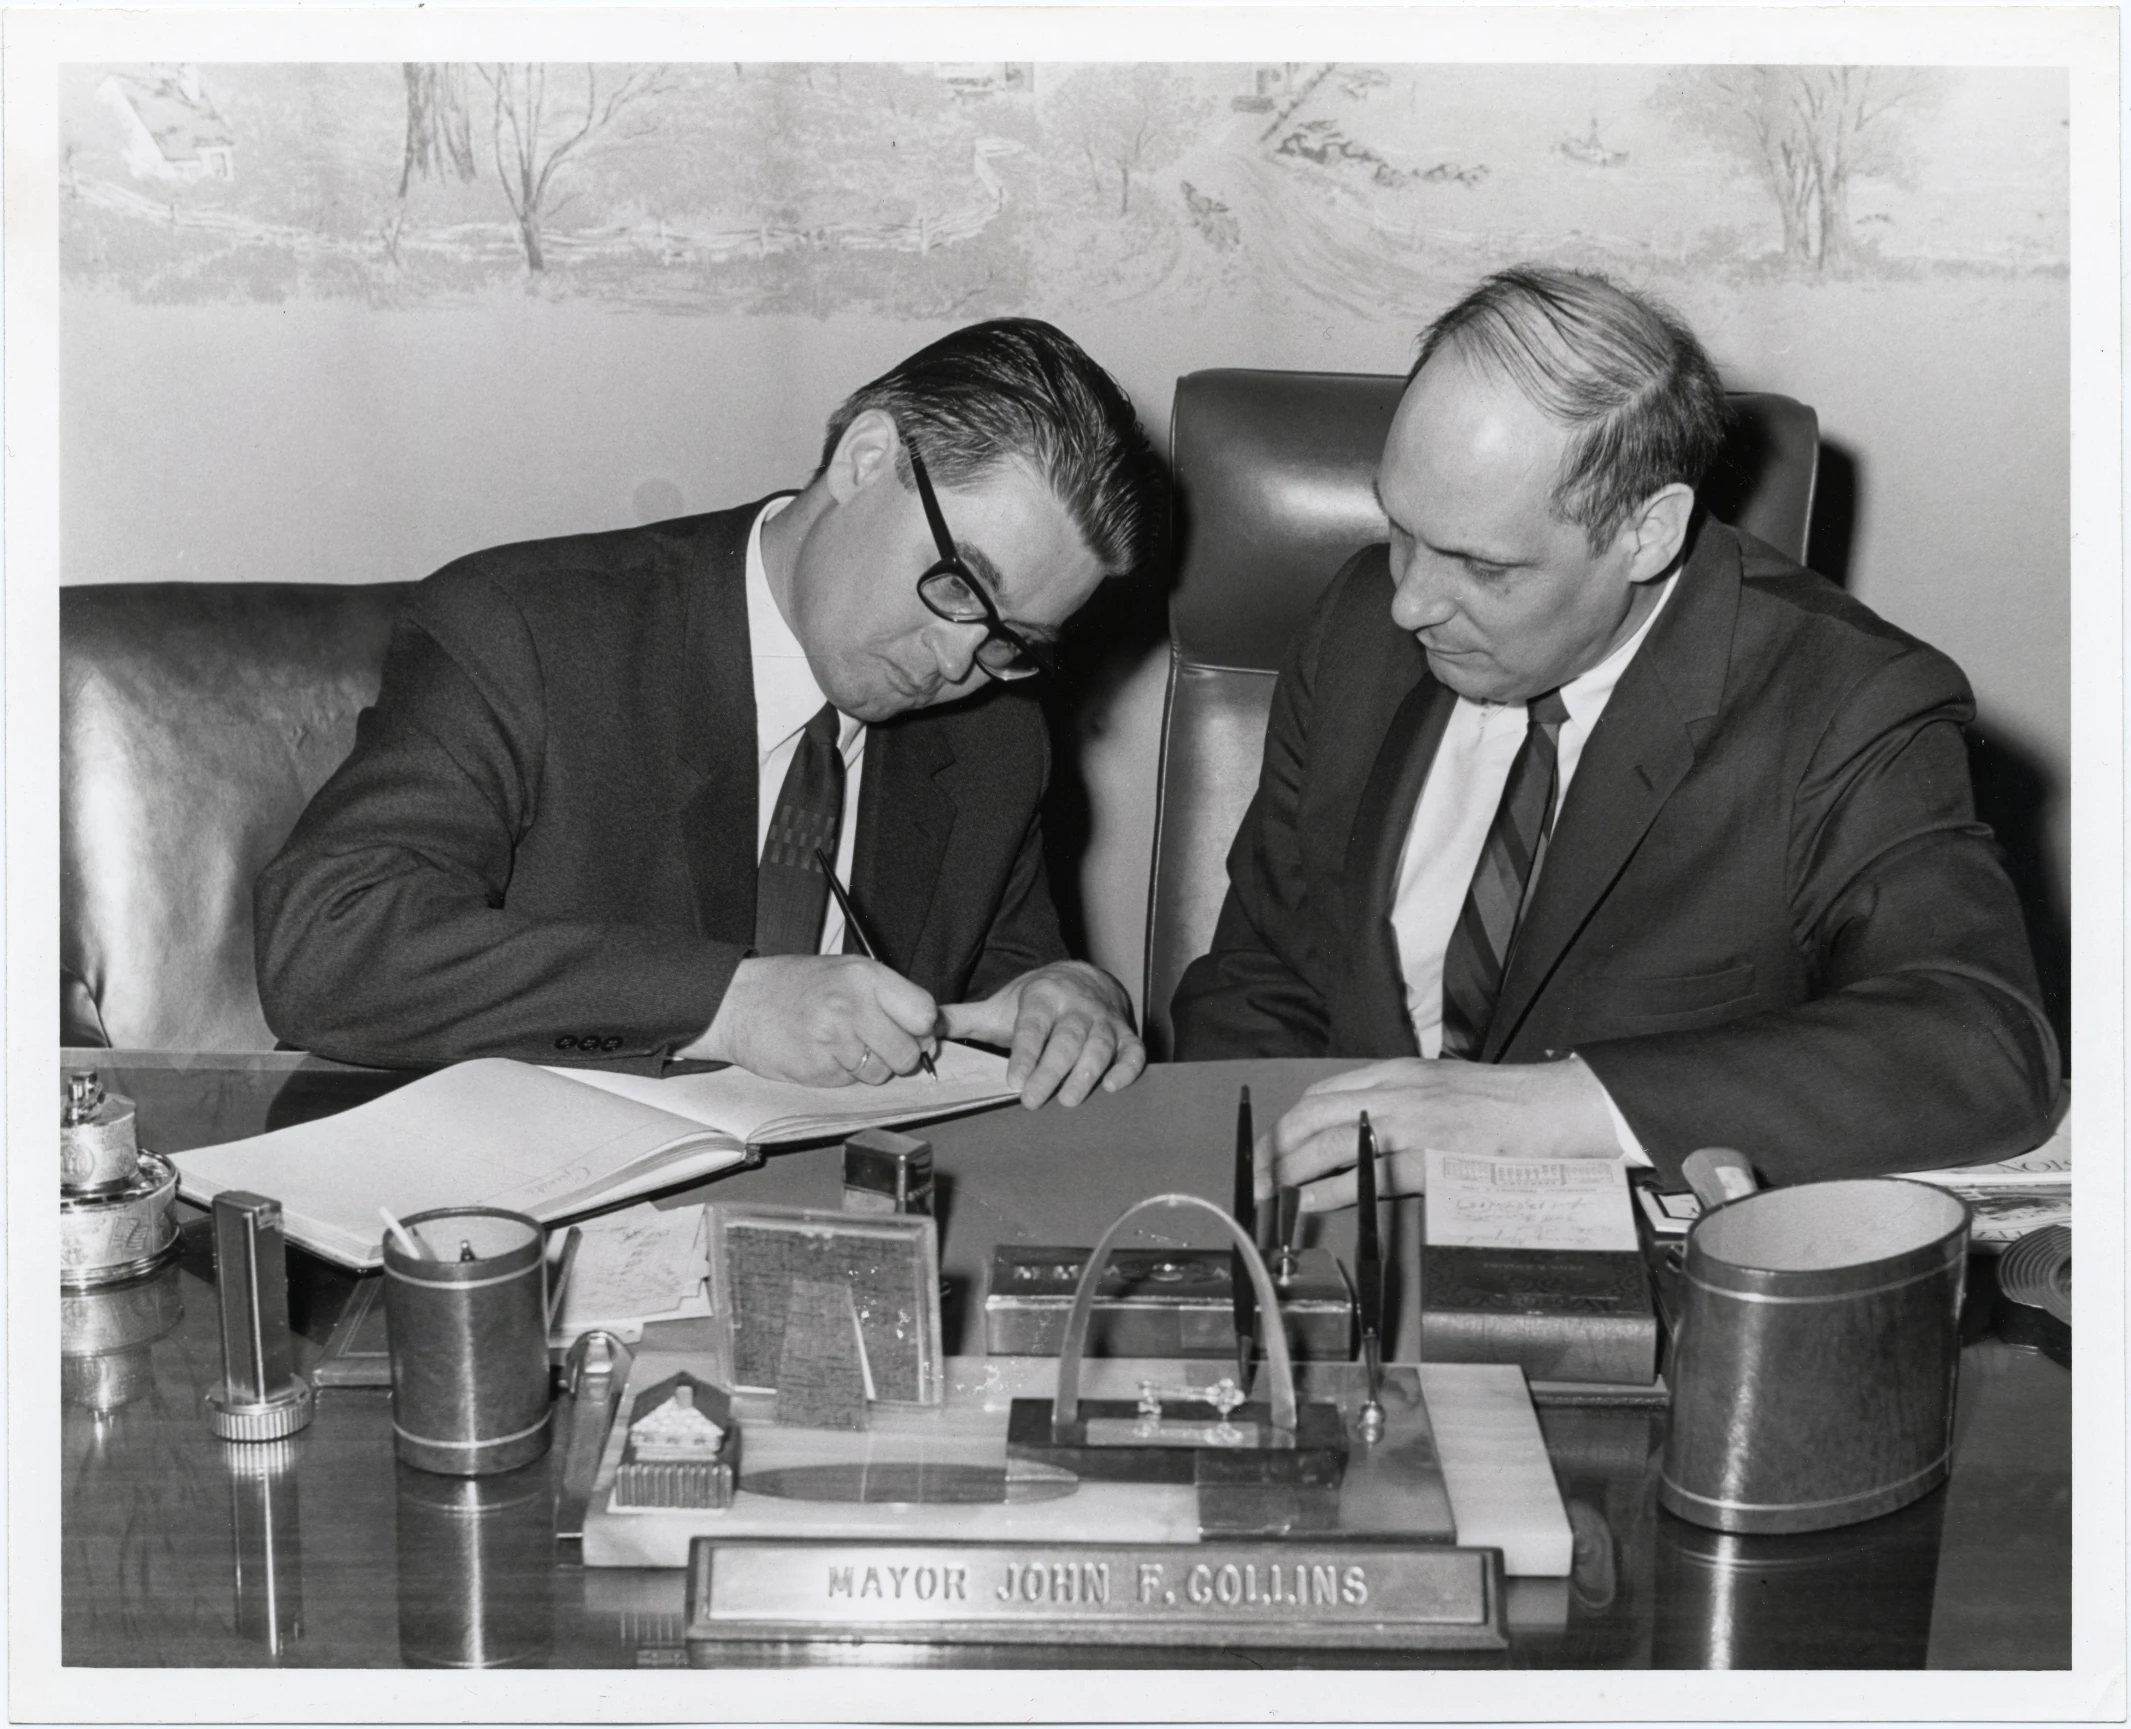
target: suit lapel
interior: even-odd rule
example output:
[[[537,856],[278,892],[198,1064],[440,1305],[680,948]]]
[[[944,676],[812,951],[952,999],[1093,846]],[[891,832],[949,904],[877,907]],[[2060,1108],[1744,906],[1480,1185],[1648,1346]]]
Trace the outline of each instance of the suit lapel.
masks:
[[[944,781],[958,759],[943,724],[915,717],[870,727],[865,748],[852,872],[854,901],[882,947],[883,962],[907,974],[918,962],[917,953],[956,820],[957,803]]]
[[[1354,898],[1350,923],[1355,1022],[1370,1052],[1386,1054],[1416,1054],[1392,920],[1400,858],[1418,799],[1455,706],[1455,696],[1428,673],[1417,649],[1415,681],[1392,714],[1358,804],[1349,837],[1343,876]]]
[[[1740,575],[1736,540],[1719,525],[1705,523],[1672,600],[1617,685],[1577,764],[1525,916],[1515,938],[1503,984],[1482,1050],[1482,1061],[1499,1058],[1567,949],[1616,880],[1662,807],[1695,761],[1694,724],[1716,714],[1720,704],[1738,606]]]
[[[745,550],[759,502],[705,521],[689,561],[677,754],[699,779],[681,806],[679,822],[693,889],[698,928],[707,939],[744,944],[753,943],[758,782],[753,676],[746,606]]]

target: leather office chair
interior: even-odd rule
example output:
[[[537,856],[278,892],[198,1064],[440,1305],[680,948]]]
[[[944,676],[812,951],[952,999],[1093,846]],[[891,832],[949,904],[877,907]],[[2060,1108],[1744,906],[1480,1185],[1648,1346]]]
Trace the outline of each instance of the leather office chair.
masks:
[[[351,748],[356,714],[375,697],[391,623],[409,584],[330,586],[171,583],[73,587],[61,591],[61,1042],[71,1045],[222,1050],[273,1049],[254,983],[252,884],[311,796]]]
[[[1172,460],[1179,498],[1181,566],[1170,604],[1171,668],[1164,717],[1142,1001],[1150,1052],[1159,1060],[1171,1051],[1170,1001],[1185,966],[1208,948],[1226,889],[1226,854],[1256,785],[1276,671],[1326,585],[1353,552],[1386,536],[1373,491],[1375,468],[1405,380],[1392,376],[1214,369],[1179,379],[1172,423]],[[1737,394],[1735,427],[1704,495],[1714,513],[1803,562],[1819,457],[1817,415],[1786,396]]]

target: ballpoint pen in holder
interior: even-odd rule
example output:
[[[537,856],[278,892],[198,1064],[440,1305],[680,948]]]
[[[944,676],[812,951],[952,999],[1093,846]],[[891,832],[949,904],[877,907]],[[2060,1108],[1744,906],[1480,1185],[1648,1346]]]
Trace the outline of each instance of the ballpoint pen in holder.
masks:
[[[1256,1243],[1261,1240],[1256,1192],[1253,1126],[1249,1087],[1241,1088],[1236,1118],[1233,1185],[1233,1215],[1239,1228]],[[1253,1288],[1240,1250],[1231,1250],[1231,1275],[1238,1386],[1246,1395],[1249,1391],[1256,1343],[1256,1314]]]
[[[824,850],[817,846],[814,850],[815,859],[845,920],[847,930],[858,944],[865,957],[883,964],[878,947],[861,919],[853,902],[835,872],[832,861]],[[933,1057],[921,1050],[919,1060],[923,1072],[936,1083],[939,1078]]]
[[[1273,1232],[1276,1250],[1271,1270],[1277,1287],[1284,1289],[1293,1283],[1299,1271],[1304,1214],[1301,1205],[1300,1185],[1282,1186],[1277,1191],[1277,1215]]]
[[[1377,1205],[1376,1139],[1366,1111],[1359,1116],[1356,1169],[1356,1298],[1361,1350],[1366,1376],[1366,1398],[1359,1415],[1361,1440],[1370,1444],[1382,1438],[1386,1419],[1380,1399],[1382,1302],[1384,1278]]]

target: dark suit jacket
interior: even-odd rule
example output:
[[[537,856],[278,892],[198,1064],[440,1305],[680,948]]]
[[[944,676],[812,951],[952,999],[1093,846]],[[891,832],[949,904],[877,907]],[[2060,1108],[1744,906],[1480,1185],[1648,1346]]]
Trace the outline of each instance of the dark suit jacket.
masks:
[[[361,717],[353,753],[317,795],[256,888],[257,971],[268,1023],[286,1041],[344,1060],[397,1064],[494,1056],[651,1069],[708,1025],[754,933],[758,768],[743,572],[754,506],[631,530],[508,546],[460,559],[417,587],[392,639],[377,703]],[[851,889],[890,962],[944,1002],[974,997],[1065,953],[1044,876],[1038,815],[1050,757],[1037,704],[1002,689],[868,730]]]
[[[2042,1140],[2059,1073],[2018,906],[1987,829],[1975,822],[1961,727],[1974,713],[1966,681],[1951,662],[1757,541],[1706,521],[1671,600],[1618,685],[1579,762],[1507,971],[1482,1060],[1519,1062],[1582,1054],[1665,1174],[1704,1144],[1742,1148],[1772,1182],[1929,1167],[2015,1153]],[[1231,884],[1211,951],[1188,969],[1174,1000],[1179,1056],[1415,1054],[1390,920],[1400,849],[1455,697],[1432,677],[1417,642],[1393,624],[1386,551],[1359,553],[1328,592],[1275,687],[1260,784],[1228,858]]]

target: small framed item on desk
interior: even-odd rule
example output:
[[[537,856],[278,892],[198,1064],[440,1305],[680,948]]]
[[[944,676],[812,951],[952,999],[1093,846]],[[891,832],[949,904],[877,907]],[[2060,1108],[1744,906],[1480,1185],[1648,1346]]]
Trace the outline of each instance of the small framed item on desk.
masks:
[[[937,1236],[934,1219],[923,1215],[860,1214],[814,1209],[715,1204],[710,1207],[714,1307],[727,1335],[734,1390],[804,1393],[809,1426],[862,1427],[864,1419],[826,1409],[827,1383],[844,1377],[812,1371],[848,1367],[856,1373],[866,1403],[937,1405],[943,1394]],[[809,1386],[786,1389],[787,1367],[804,1361]],[[806,1337],[787,1337],[794,1320]]]

